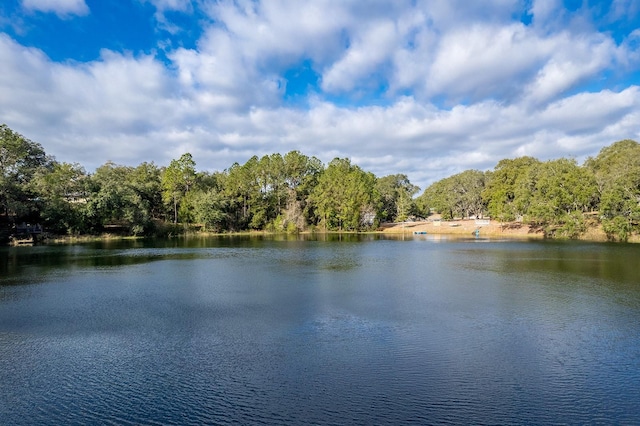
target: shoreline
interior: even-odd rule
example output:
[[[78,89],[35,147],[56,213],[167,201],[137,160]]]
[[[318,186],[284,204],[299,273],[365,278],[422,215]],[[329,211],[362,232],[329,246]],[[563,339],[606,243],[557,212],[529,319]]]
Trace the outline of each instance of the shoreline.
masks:
[[[533,228],[526,224],[511,222],[502,223],[491,221],[483,221],[477,222],[472,219],[461,219],[463,220],[439,221],[425,221],[381,224],[376,230],[363,232],[353,231],[302,231],[297,234],[377,234],[393,236],[421,234],[462,236],[473,236],[478,229],[478,236],[486,238],[541,239],[545,239],[544,232],[538,228]],[[66,236],[55,235],[37,242],[35,245],[78,244],[103,241],[136,240],[163,238],[155,236],[129,236],[105,233],[100,235],[88,235]],[[214,232],[198,231],[170,236],[167,238],[195,238],[215,236],[245,236],[273,235],[286,234],[281,232],[259,231],[224,232]],[[612,242],[607,237],[601,226],[593,227],[574,240],[596,242]],[[640,235],[632,235],[627,242],[632,243],[640,243]],[[567,238],[549,238],[557,240],[570,240]]]
[[[532,227],[526,224],[514,222],[478,221],[471,219],[462,219],[447,221],[427,221],[396,223],[383,224],[379,229],[382,234],[424,233],[438,235],[473,235],[477,229],[480,237],[506,237],[534,239],[545,239],[544,232],[540,229]],[[610,242],[601,226],[593,227],[588,227],[586,231],[575,240],[598,242]],[[628,243],[640,243],[640,236],[634,234],[629,238]],[[553,238],[557,240],[566,240],[569,238]]]

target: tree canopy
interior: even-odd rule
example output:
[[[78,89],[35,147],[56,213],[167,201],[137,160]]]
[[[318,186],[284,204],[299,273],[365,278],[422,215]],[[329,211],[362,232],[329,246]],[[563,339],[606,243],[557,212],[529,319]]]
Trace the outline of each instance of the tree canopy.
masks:
[[[375,188],[375,178],[373,174],[364,171],[359,167],[351,164],[349,159],[335,158],[321,174],[311,196],[311,201],[316,207],[317,214],[324,228],[330,230],[355,230],[372,227],[376,221],[378,194]]]
[[[44,150],[40,144],[30,141],[23,136],[13,131],[3,123],[0,127],[0,212],[6,217],[12,216],[29,217],[36,206],[31,202],[33,198],[31,181],[40,168],[45,167],[48,161]]]
[[[611,239],[627,240],[630,235],[640,232],[640,143],[630,140],[620,141],[604,148],[580,167],[575,160],[563,158],[542,162],[532,157],[503,159],[490,171],[468,170],[434,182],[417,197],[419,190],[404,173],[378,177],[354,164],[347,158],[336,158],[325,166],[320,160],[295,151],[250,157],[244,164],[234,163],[224,171],[198,172],[192,154],[185,153],[164,168],[146,162],[134,167],[107,162],[88,174],[80,164],[61,163],[47,156],[42,146],[2,125],[0,129],[0,231],[22,221],[42,223],[48,230],[58,233],[98,233],[113,230],[135,235],[146,235],[161,232],[169,226],[193,226],[221,232],[250,229],[295,232],[310,229],[349,231],[373,229],[381,222],[403,221],[416,217],[427,217],[432,211],[441,214],[444,219],[486,216],[503,222],[520,221],[539,227],[549,236],[577,237],[586,229],[588,217],[600,223]]]
[[[626,240],[631,233],[636,233],[640,231],[640,143],[630,140],[622,140],[602,149],[596,157],[587,159],[586,166],[593,174],[599,200],[599,209],[601,213],[605,231],[613,237]]]

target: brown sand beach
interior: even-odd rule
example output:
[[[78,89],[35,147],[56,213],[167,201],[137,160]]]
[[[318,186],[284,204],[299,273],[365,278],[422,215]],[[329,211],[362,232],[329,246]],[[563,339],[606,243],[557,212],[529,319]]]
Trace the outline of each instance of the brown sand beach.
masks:
[[[380,229],[384,233],[415,233],[442,234],[473,235],[477,229],[480,236],[489,237],[544,238],[544,233],[542,229],[538,228],[534,228],[526,224],[518,222],[502,222],[486,219],[482,220],[466,219],[443,221],[437,220],[432,220],[398,223],[383,224]],[[602,230],[600,226],[590,228],[579,239],[595,241],[606,241],[606,235]]]

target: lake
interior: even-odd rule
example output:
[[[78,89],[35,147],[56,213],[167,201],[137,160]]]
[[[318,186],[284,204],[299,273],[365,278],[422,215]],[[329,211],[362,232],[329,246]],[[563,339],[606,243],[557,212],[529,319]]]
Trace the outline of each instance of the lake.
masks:
[[[426,235],[399,237],[372,235],[323,235],[315,236],[229,237],[111,242],[71,245],[0,248],[0,424],[363,424],[502,424],[595,423],[640,424],[640,245],[570,242],[464,239]]]

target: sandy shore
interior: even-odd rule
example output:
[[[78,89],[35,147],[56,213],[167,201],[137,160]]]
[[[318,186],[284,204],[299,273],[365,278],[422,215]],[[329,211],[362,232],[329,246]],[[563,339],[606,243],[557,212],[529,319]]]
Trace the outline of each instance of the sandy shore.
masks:
[[[404,233],[425,232],[428,234],[448,234],[473,235],[477,229],[480,236],[534,238],[543,238],[544,234],[540,228],[533,229],[529,225],[516,222],[503,223],[491,220],[482,220],[478,221],[471,219],[465,220],[439,221],[426,221],[385,224],[380,228],[383,233]],[[580,239],[595,241],[606,241],[606,236],[600,227],[589,229]]]

